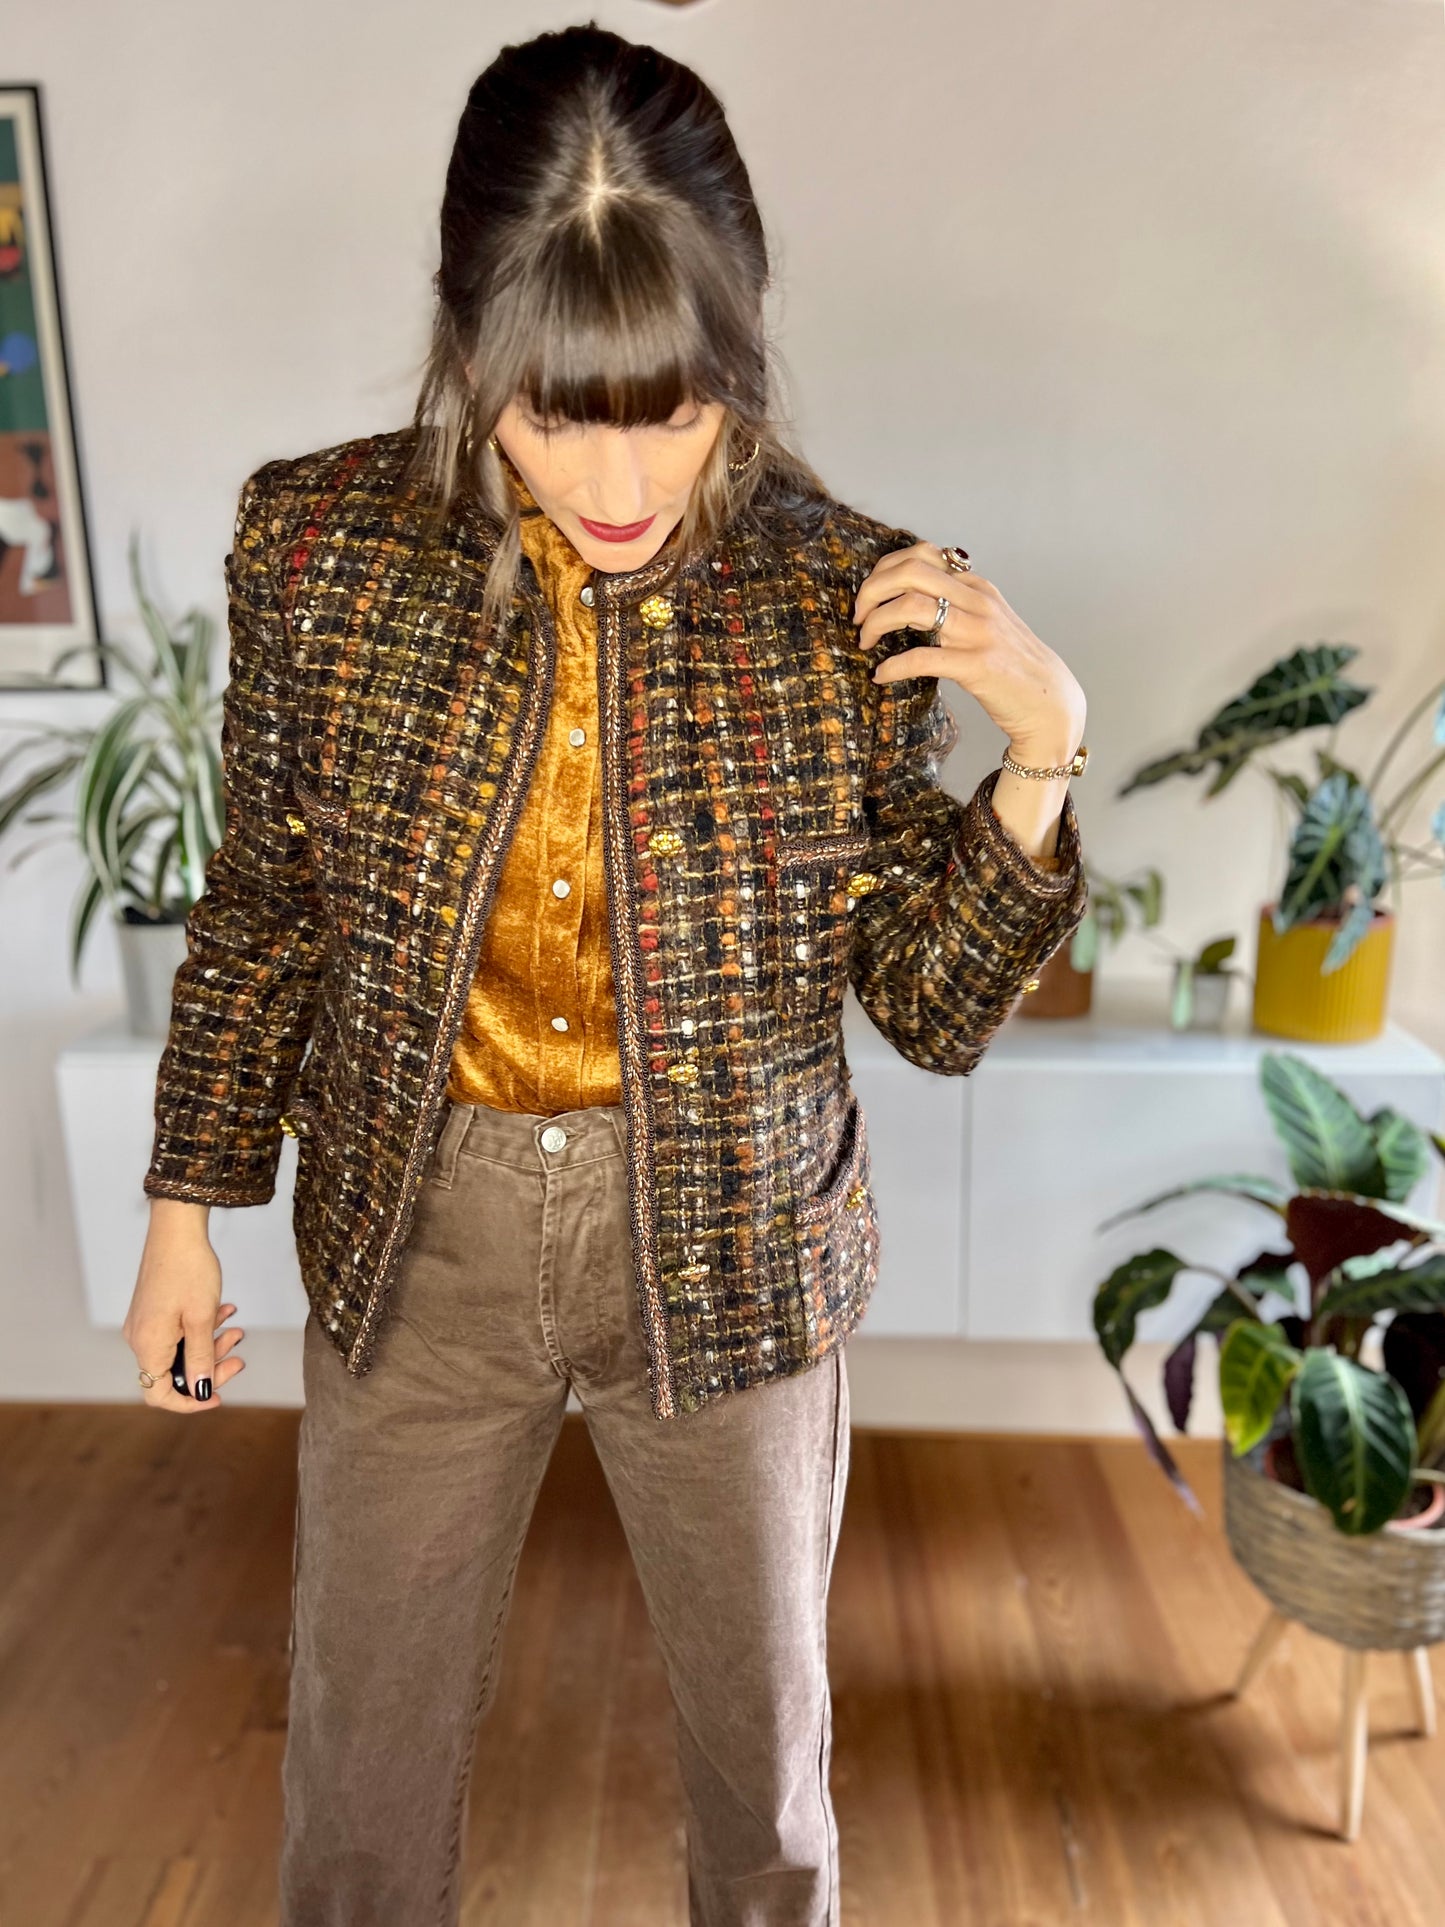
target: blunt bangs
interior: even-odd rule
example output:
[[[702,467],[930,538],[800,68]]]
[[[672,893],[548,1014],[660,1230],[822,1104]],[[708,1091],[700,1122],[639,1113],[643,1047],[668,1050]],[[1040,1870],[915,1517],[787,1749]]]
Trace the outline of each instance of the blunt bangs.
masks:
[[[680,407],[713,401],[737,407],[741,399],[727,369],[746,366],[755,353],[751,311],[713,286],[718,263],[715,251],[703,252],[679,235],[677,249],[668,248],[657,224],[616,205],[597,233],[570,222],[554,232],[544,253],[510,283],[495,305],[510,312],[488,314],[485,326],[494,367],[499,337],[515,345],[513,389],[543,422],[564,421],[631,427],[666,423]]]

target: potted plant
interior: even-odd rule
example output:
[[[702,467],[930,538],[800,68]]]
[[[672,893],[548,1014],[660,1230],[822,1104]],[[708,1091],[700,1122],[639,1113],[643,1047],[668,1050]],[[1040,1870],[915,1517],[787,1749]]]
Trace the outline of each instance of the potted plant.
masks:
[[[1396,913],[1378,902],[1388,883],[1398,899],[1402,884],[1429,875],[1445,880],[1445,802],[1436,808],[1429,828],[1433,850],[1406,835],[1406,820],[1445,765],[1445,682],[1426,692],[1406,716],[1368,776],[1362,777],[1335,756],[1335,735],[1345,717],[1365,703],[1373,691],[1348,681],[1342,672],[1359,652],[1349,645],[1319,643],[1280,659],[1206,722],[1193,746],[1142,765],[1121,789],[1122,796],[1179,775],[1213,774],[1204,794],[1214,797],[1269,746],[1316,727],[1330,730],[1312,785],[1293,771],[1264,770],[1296,816],[1279,898],[1260,909],[1253,1017],[1255,1028],[1274,1035],[1333,1042],[1373,1038],[1383,1029]],[[1434,748],[1387,798],[1382,787],[1386,770],[1417,724],[1432,710]]]
[[[1232,983],[1242,974],[1229,964],[1235,948],[1234,936],[1225,936],[1206,942],[1193,956],[1177,955],[1174,961],[1174,977],[1170,1007],[1171,1028],[1222,1031],[1227,1016],[1229,991]]]
[[[223,803],[218,731],[222,697],[210,687],[213,621],[195,608],[170,629],[142,584],[135,535],[128,549],[132,582],[152,649],[146,662],[120,643],[84,644],[104,651],[134,686],[99,725],[81,729],[26,724],[23,735],[0,752],[0,777],[16,772],[27,754],[42,756],[0,792],[0,838],[19,824],[69,824],[40,836],[11,859],[12,868],[51,841],[77,839],[86,865],[70,923],[69,959],[72,984],[78,981],[82,951],[101,904],[109,905],[120,945],[129,1026],[136,1035],[166,1035],[174,970],[186,954],[185,917],[204,887],[206,864],[221,839]],[[32,806],[74,774],[77,780],[74,802],[69,810],[36,810]]]
[[[1252,1173],[1212,1176],[1175,1186],[1107,1220],[1101,1230],[1177,1198],[1205,1192],[1241,1200],[1271,1213],[1277,1227],[1270,1241],[1230,1275],[1157,1246],[1123,1262],[1097,1287],[1094,1328],[1150,1453],[1196,1512],[1199,1504],[1123,1372],[1140,1313],[1167,1301],[1180,1277],[1191,1271],[1218,1279],[1220,1289],[1164,1361],[1164,1393],[1176,1429],[1187,1430],[1198,1340],[1216,1341],[1224,1439],[1226,1521],[1231,1544],[1247,1572],[1287,1613],[1339,1640],[1368,1626],[1379,1645],[1421,1645],[1445,1637],[1445,1531],[1409,1531],[1422,1511],[1436,1515],[1445,1464],[1445,1227],[1403,1202],[1445,1144],[1387,1106],[1364,1117],[1343,1092],[1296,1054],[1271,1052],[1261,1061],[1261,1091],[1290,1167],[1291,1183]],[[1381,1538],[1404,1525],[1406,1554],[1381,1552]]]
[[[1160,871],[1151,867],[1122,882],[1107,876],[1086,863],[1087,902],[1084,914],[1069,940],[1044,965],[1039,974],[1039,989],[1019,1005],[1020,1015],[1031,1017],[1071,1017],[1088,1013],[1092,1003],[1092,972],[1102,948],[1120,942],[1133,922],[1143,931],[1157,926],[1163,913],[1164,885]]]

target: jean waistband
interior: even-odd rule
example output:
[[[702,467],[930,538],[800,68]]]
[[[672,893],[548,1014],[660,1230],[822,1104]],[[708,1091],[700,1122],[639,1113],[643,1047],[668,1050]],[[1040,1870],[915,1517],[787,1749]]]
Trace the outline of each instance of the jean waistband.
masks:
[[[436,1154],[438,1162],[446,1166],[462,1147],[468,1156],[482,1157],[523,1170],[534,1171],[626,1155],[627,1121],[622,1104],[587,1106],[546,1115],[512,1111],[448,1098]]]

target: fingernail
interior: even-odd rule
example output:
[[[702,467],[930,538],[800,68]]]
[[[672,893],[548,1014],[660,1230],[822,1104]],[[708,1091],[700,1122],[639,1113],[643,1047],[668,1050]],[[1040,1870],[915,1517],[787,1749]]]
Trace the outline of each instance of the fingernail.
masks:
[[[212,1389],[212,1380],[208,1377],[202,1377],[197,1382],[195,1396],[202,1401],[210,1400]]]

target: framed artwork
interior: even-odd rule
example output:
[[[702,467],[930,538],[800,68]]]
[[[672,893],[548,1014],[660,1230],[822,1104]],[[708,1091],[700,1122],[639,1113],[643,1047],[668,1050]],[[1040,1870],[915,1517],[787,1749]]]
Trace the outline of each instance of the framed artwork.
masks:
[[[97,612],[64,342],[37,85],[0,83],[0,690],[102,686],[107,681],[98,640]]]

